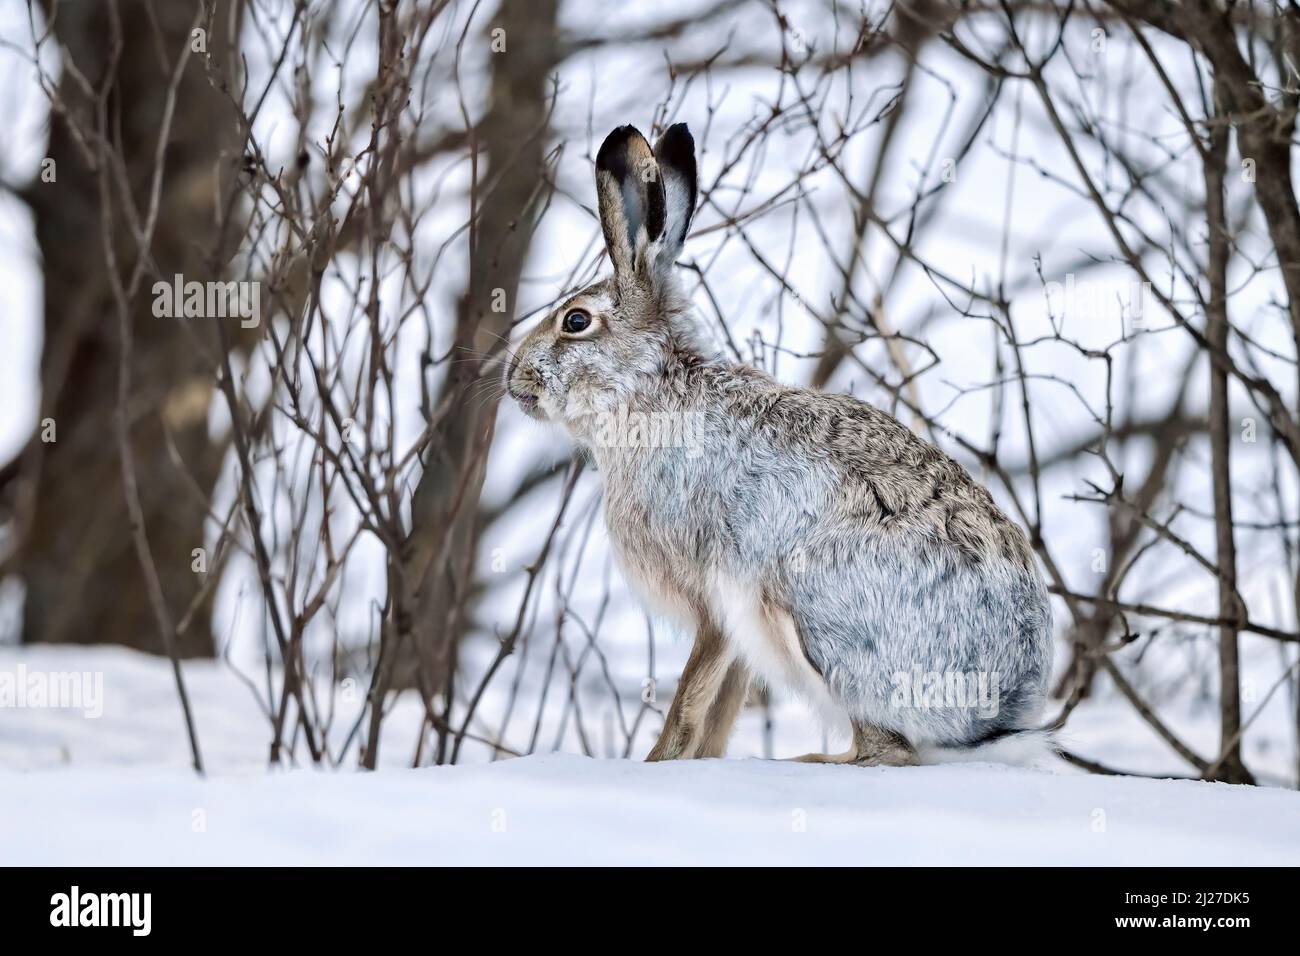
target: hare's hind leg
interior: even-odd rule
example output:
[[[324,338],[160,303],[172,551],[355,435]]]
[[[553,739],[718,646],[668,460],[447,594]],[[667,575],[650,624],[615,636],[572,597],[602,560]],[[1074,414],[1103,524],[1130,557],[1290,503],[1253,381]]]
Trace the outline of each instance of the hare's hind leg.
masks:
[[[660,737],[646,759],[656,761],[720,755],[740,704],[733,686],[736,682],[747,686],[747,676],[742,667],[732,682],[733,655],[719,628],[701,614],[695,642],[680,679]],[[725,690],[728,695],[725,702],[719,698]]]
[[[814,753],[794,758],[796,762],[849,764],[864,766],[912,766],[919,762],[914,747],[901,735],[855,719],[853,723],[853,741],[851,749],[843,754],[833,755]]]

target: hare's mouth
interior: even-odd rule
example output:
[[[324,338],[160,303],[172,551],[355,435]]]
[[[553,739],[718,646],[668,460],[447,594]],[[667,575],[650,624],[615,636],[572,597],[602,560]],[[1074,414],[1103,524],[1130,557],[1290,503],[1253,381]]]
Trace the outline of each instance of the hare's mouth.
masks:
[[[509,394],[528,416],[541,419],[543,416],[539,409],[539,398],[537,395],[525,392],[517,391],[511,387]]]

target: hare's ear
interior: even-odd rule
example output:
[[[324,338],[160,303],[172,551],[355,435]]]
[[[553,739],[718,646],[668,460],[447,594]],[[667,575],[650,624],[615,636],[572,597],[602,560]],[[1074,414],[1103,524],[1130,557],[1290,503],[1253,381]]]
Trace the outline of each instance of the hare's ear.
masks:
[[[665,223],[665,191],[658,165],[648,143],[638,130],[629,125],[617,128],[606,138],[596,157],[596,181],[600,219],[608,250],[618,282],[628,281],[639,275],[648,276],[657,248],[656,242],[663,234]]]
[[[658,255],[659,268],[671,268],[681,251],[694,214],[697,197],[697,172],[694,141],[685,122],[669,127],[660,137],[655,147],[655,157],[664,182],[666,217],[664,235]]]

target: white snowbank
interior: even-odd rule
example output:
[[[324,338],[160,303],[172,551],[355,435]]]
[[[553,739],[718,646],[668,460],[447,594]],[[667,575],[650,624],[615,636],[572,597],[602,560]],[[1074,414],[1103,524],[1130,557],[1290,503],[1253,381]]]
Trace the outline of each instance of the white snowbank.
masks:
[[[873,769],[746,760],[719,760],[653,764],[555,754],[476,766],[362,773],[297,772],[200,780],[181,772],[84,770],[0,774],[0,862],[8,864],[683,864],[1272,864],[1300,863],[1300,797],[1292,792],[1201,783],[1064,775],[984,765]]]
[[[657,764],[556,754],[489,763],[486,748],[465,751],[470,763],[452,767],[409,770],[420,714],[413,701],[400,701],[386,723],[379,772],[357,773],[354,747],[339,771],[266,771],[269,728],[251,688],[220,661],[185,665],[209,777],[200,780],[187,770],[188,753],[167,661],[118,648],[0,648],[0,671],[93,672],[93,708],[11,707],[0,709],[0,864],[567,864],[786,863],[821,864],[1300,864],[1300,794],[1290,790],[1091,776],[1059,764],[1056,772],[975,763],[895,769],[807,765],[745,758],[761,750],[757,713],[745,718],[732,748],[735,759]],[[337,755],[360,705],[355,695],[340,694],[330,750]],[[1134,738],[1131,720],[1104,734],[1095,752],[1105,757],[1120,737]],[[810,748],[793,735],[776,743],[779,756]],[[658,728],[650,719],[634,753],[643,755]],[[1155,752],[1142,751],[1140,765],[1156,766]]]

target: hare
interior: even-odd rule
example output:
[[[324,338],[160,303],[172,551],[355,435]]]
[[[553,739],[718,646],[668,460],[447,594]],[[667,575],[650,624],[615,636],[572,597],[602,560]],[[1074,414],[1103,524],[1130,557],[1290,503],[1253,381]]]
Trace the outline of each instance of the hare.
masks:
[[[1025,534],[956,461],[884,412],[856,398],[784,385],[754,369],[716,359],[700,346],[673,269],[691,223],[698,191],[693,139],[684,123],[668,127],[653,149],[631,125],[613,130],[597,153],[596,175],[599,215],[614,274],[576,293],[529,334],[513,354],[506,373],[507,391],[530,417],[560,424],[587,453],[601,476],[609,537],[624,575],[652,608],[694,629],[694,644],[650,760],[721,756],[752,678],[795,692],[830,722],[852,722],[852,748],[843,755],[809,754],[802,761],[904,766],[918,762],[918,748],[967,748],[1033,727],[1051,669],[1051,624],[1049,598]]]

